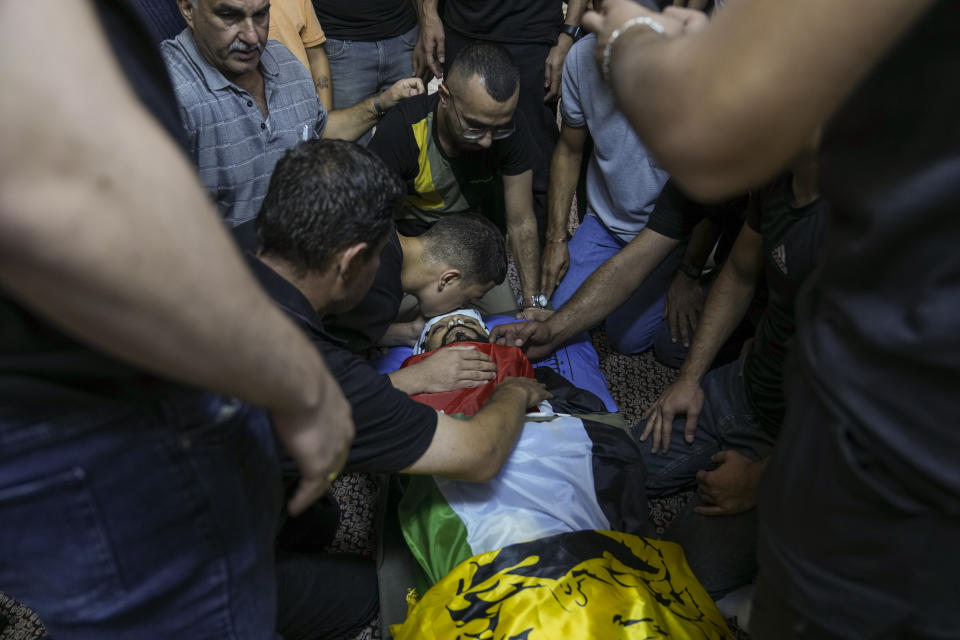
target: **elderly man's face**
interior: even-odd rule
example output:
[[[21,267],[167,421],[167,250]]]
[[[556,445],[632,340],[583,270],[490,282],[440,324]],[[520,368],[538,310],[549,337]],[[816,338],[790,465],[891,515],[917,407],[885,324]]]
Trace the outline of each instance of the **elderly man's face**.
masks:
[[[267,41],[269,28],[269,0],[198,0],[197,6],[193,6],[192,0],[179,0],[181,10],[192,32],[199,49],[207,61],[214,66],[231,81],[258,69],[261,52]]]
[[[423,350],[430,351],[457,342],[487,342],[489,334],[484,325],[472,316],[455,314],[445,318],[433,325],[428,332]]]

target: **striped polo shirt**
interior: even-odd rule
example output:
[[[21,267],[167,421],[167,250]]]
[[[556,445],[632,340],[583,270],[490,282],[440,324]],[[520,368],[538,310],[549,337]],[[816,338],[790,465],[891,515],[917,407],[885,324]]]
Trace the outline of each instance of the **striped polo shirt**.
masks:
[[[310,73],[288,49],[275,40],[269,40],[261,55],[260,66],[263,75],[269,115],[264,118],[251,95],[224,77],[222,73],[206,61],[198,49],[191,31],[188,27],[175,38],[163,41],[161,50],[172,80],[189,142],[189,150],[204,186],[216,202],[224,218],[232,227],[255,217],[266,194],[274,166],[285,151],[300,141],[321,136],[326,126],[327,113],[319,101]]]

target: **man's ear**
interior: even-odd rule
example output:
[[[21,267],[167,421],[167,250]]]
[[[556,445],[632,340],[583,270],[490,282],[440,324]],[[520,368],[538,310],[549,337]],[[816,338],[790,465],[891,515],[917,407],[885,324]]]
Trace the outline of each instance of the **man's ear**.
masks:
[[[364,265],[369,256],[367,255],[368,243],[362,242],[355,245],[350,246],[339,253],[335,262],[338,278],[348,281],[352,280]]]
[[[440,82],[438,85],[438,92],[440,101],[444,106],[446,108],[450,99],[450,93],[448,88],[444,82]]]
[[[187,25],[192,31],[194,27],[193,18],[193,11],[199,7],[194,7],[192,0],[177,0],[177,4],[180,12],[184,19]]]
[[[446,287],[454,284],[462,279],[462,273],[459,269],[449,268],[441,272],[438,281],[438,290],[441,291]]]

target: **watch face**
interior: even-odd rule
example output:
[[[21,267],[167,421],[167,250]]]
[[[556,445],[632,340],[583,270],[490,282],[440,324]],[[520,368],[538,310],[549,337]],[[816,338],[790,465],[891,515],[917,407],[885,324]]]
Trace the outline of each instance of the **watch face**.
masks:
[[[537,306],[543,308],[547,308],[548,300],[545,294],[541,293],[536,298],[537,302]]]

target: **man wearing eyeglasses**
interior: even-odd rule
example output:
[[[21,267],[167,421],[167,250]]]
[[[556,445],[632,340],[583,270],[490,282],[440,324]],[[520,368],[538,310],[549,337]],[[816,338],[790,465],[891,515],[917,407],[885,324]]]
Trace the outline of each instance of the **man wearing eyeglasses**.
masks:
[[[450,71],[436,94],[419,96],[402,103],[382,120],[369,146],[407,183],[406,208],[396,225],[400,234],[417,236],[436,221],[448,214],[474,211],[482,213],[507,233],[520,277],[523,298],[515,300],[507,281],[491,290],[478,303],[485,313],[503,313],[522,307],[546,305],[539,283],[539,250],[532,192],[532,171],[537,155],[522,115],[516,113],[519,94],[519,73],[506,50],[493,43],[475,42],[464,48],[453,62]]]

